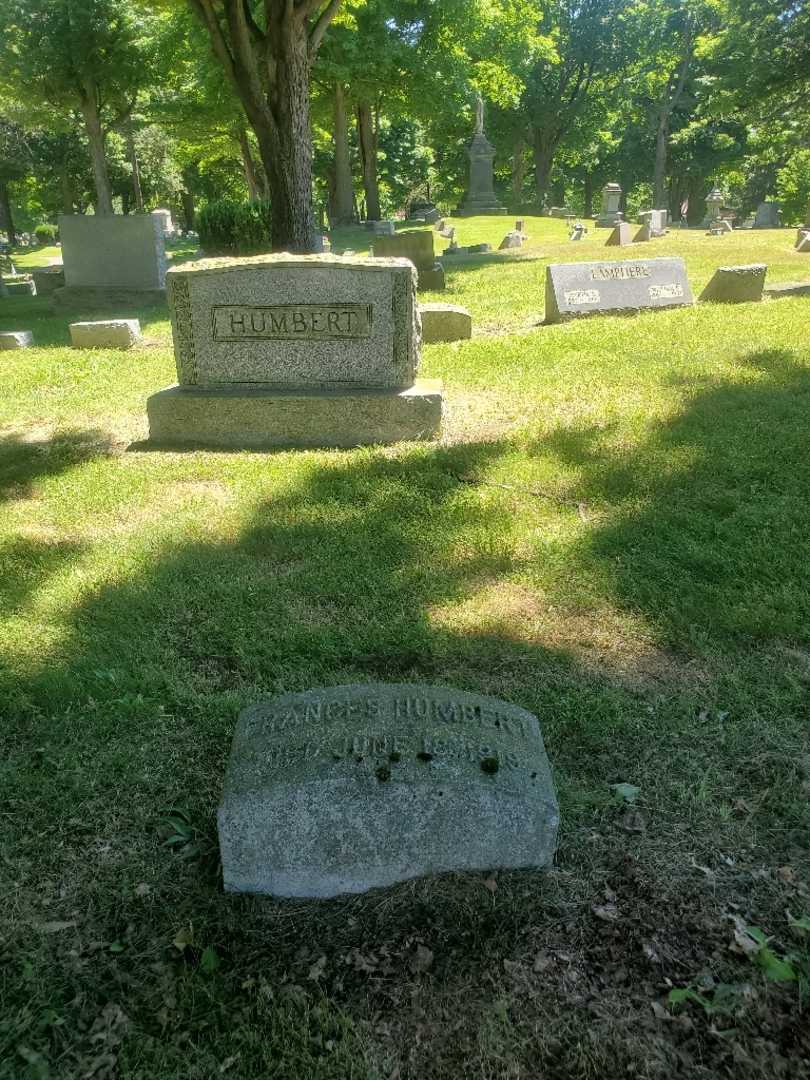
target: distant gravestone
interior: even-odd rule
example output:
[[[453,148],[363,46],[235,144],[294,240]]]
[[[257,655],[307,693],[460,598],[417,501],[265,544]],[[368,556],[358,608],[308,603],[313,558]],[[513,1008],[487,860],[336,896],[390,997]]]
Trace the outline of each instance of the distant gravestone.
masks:
[[[424,219],[426,224],[433,225],[440,219],[440,211],[434,207],[433,208],[427,209],[424,214]]]
[[[802,234],[797,241],[794,249],[799,253],[805,253],[810,252],[810,230],[803,230]]]
[[[162,208],[152,211],[152,216],[159,221],[164,237],[173,237],[176,231],[172,218],[171,211],[167,209]]]
[[[138,319],[121,319],[117,320],[76,322],[69,325],[71,343],[74,348],[89,348],[128,349],[141,340],[140,325]]]
[[[12,296],[20,295],[27,296],[33,296],[37,295],[36,285],[34,281],[24,277],[15,279],[6,279],[4,283],[7,291],[7,295]]]
[[[409,259],[417,269],[419,289],[441,290],[445,288],[445,275],[441,263],[437,262],[434,252],[434,235],[432,230],[422,229],[420,230],[403,230],[391,236],[375,236],[373,244],[373,256],[384,258],[402,258]]]
[[[634,312],[644,309],[691,305],[693,300],[686,274],[685,264],[681,258],[657,258],[619,262],[587,262],[567,264],[552,264],[546,267],[546,323],[553,323],[592,314]]]
[[[756,229],[773,229],[781,227],[779,218],[780,208],[778,203],[765,201],[759,204],[757,208],[753,227]]]
[[[66,285],[52,293],[56,306],[69,308],[118,306],[126,303],[131,306],[145,306],[164,302],[165,295],[166,260],[163,229],[161,219],[151,214],[129,215],[63,215],[59,217],[59,225]]]
[[[810,296],[810,282],[789,282],[785,283],[780,283],[768,286],[764,291],[766,296],[770,299],[775,299],[802,296]]]
[[[622,214],[619,208],[622,194],[622,190],[619,184],[609,182],[602,190],[602,205],[600,214],[596,220],[595,224],[597,228],[613,228],[622,218]]]
[[[578,222],[571,226],[569,234],[569,241],[581,241],[587,233],[587,228],[582,222]]]
[[[553,218],[564,219],[574,217],[574,211],[567,207],[551,207],[549,211],[549,216]]]
[[[6,331],[0,333],[0,351],[7,351],[27,348],[33,346],[33,334],[29,331]]]
[[[470,312],[464,307],[441,303],[434,303],[420,305],[420,312],[422,323],[422,339],[423,343],[449,342],[470,339],[472,334],[472,318]]]
[[[413,265],[401,259],[376,259],[329,255],[296,256],[283,254],[233,259],[210,259],[171,268],[167,276],[178,385],[151,396],[147,403],[152,443],[264,448],[276,446],[354,446],[433,437],[441,421],[442,398],[439,383],[415,382],[420,356],[420,326]]]
[[[523,237],[521,233],[517,231],[509,231],[499,245],[499,250],[505,250],[517,248],[521,248],[523,243]]]
[[[666,225],[667,211],[654,209],[639,213],[638,217],[642,225],[647,227],[649,234],[647,238],[650,239],[662,237],[666,234]]]
[[[699,301],[708,301],[726,303],[754,302],[762,299],[767,267],[764,263],[746,265],[719,267],[699,297]]]
[[[392,220],[383,220],[373,222],[373,229],[375,237],[378,236],[393,236],[396,232],[395,222]]]
[[[706,213],[702,223],[703,227],[708,229],[721,218],[721,211],[725,198],[722,191],[715,186],[709,193],[706,198]]]
[[[629,246],[633,241],[633,227],[630,223],[624,222],[619,222],[614,228],[607,240],[605,246]]]
[[[633,243],[649,242],[652,238],[650,227],[648,222],[645,222],[637,231],[633,237]]]
[[[463,202],[456,213],[460,216],[506,214],[506,208],[501,205],[494,191],[494,176],[493,165],[495,149],[484,134],[484,108],[483,101],[479,95],[476,102],[476,124],[472,140],[467,149],[469,164],[469,178],[467,191]]]
[[[538,720],[534,715],[503,701],[442,687],[387,684],[369,684],[316,690],[275,698],[244,710],[237,723],[217,822],[225,891],[292,897],[324,898],[363,892],[432,873],[548,867],[555,853],[559,810]]]

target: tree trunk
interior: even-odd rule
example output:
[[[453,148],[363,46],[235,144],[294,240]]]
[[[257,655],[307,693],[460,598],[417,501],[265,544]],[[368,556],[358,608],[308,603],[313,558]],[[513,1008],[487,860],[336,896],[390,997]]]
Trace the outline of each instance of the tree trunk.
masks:
[[[555,153],[560,138],[552,131],[534,128],[533,133],[533,151],[537,206],[542,208],[546,196]]]
[[[515,140],[513,151],[512,166],[512,196],[514,207],[517,211],[523,201],[523,190],[526,172],[525,141],[523,136],[519,135]]]
[[[660,110],[657,133],[653,185],[653,209],[664,208],[664,195],[667,161],[670,108]]]
[[[593,177],[590,170],[586,170],[584,178],[584,191],[583,196],[584,204],[583,215],[586,219],[590,219],[594,217],[593,212]]]
[[[371,106],[363,103],[357,105],[357,122],[363,177],[363,183],[366,199],[366,212],[367,220],[381,220],[377,166],[377,135],[374,128]]]
[[[350,224],[353,219],[353,192],[347,115],[344,88],[340,82],[336,82],[334,90],[334,144],[335,148],[334,167],[334,186],[330,219],[333,226]]]
[[[140,177],[140,173],[132,126],[131,117],[127,117],[124,127],[124,134],[128,156],[132,171],[132,182],[133,194],[136,212],[145,213],[145,208]]]
[[[238,131],[238,140],[243,164],[243,168],[248,192],[249,200],[253,202],[259,201],[260,197],[260,193],[257,179],[255,163],[252,156],[247,133],[243,128]]]
[[[82,109],[89,146],[96,192],[96,201],[95,212],[99,215],[109,215],[113,213],[112,200],[105,151],[105,138],[98,110],[97,88],[94,83],[88,82],[83,89],[82,102]]]
[[[187,231],[194,229],[195,217],[195,204],[194,195],[187,191],[182,191],[181,197],[186,228]]]
[[[72,181],[67,161],[65,160],[62,166],[60,181],[63,213],[69,215],[75,213],[75,199]]]
[[[2,180],[0,183],[0,218],[8,236],[8,241],[11,246],[16,245],[17,238],[13,218],[8,185],[8,181]]]

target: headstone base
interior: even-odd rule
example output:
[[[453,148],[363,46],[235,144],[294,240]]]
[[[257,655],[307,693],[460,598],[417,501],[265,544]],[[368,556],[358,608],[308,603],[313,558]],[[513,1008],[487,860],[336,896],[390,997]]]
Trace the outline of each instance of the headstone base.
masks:
[[[621,212],[610,212],[605,214],[601,214],[595,221],[595,228],[608,228],[612,229],[621,222],[623,216]]]
[[[56,289],[52,294],[52,302],[55,309],[67,311],[90,311],[114,309],[123,311],[166,304],[166,289],[137,289],[74,287],[66,286]]]
[[[497,204],[491,205],[478,206],[471,204],[464,204],[456,210],[454,216],[464,218],[478,216],[505,216],[508,212],[507,208]]]
[[[413,386],[403,391],[379,391],[359,389],[322,391],[226,388],[170,387],[151,396],[147,402],[151,444],[163,446],[193,446],[236,449],[269,449],[278,447],[345,448],[377,444],[390,444],[404,440],[428,440],[438,433],[441,421],[442,405],[441,382],[432,380],[417,380]]]

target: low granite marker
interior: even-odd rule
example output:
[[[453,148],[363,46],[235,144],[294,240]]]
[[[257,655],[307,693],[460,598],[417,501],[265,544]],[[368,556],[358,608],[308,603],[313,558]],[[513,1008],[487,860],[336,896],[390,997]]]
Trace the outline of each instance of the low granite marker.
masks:
[[[372,259],[346,256],[277,254],[235,259],[209,259],[174,267],[166,274],[179,384],[151,396],[147,403],[151,441],[157,444],[257,448],[281,446],[345,447],[433,437],[440,425],[442,402],[440,383],[415,381],[420,358],[421,332],[413,266],[405,259]]]
[[[141,340],[140,322],[136,319],[120,319],[116,320],[75,322],[70,324],[71,343],[74,348],[93,348],[128,349]]]
[[[719,267],[700,295],[698,300],[724,303],[756,302],[762,299],[767,269],[767,264],[750,264],[744,265]]]
[[[0,332],[0,351],[8,351],[31,347],[33,344],[33,335],[31,331],[19,330],[21,331],[10,331]]]
[[[244,710],[237,723],[218,821],[224,884],[226,891],[318,898],[355,893],[434,873],[548,866],[554,855],[560,814],[538,720],[529,712],[498,700],[448,688],[389,684],[369,684],[322,689],[274,698]]]
[[[642,309],[693,305],[693,299],[682,258],[655,258],[614,262],[586,262],[567,264],[549,264],[546,269],[546,323],[553,323],[593,314],[635,312]]]
[[[422,335],[423,344],[471,339],[472,334],[472,318],[470,313],[465,307],[442,303],[420,304],[420,312],[422,323]]]

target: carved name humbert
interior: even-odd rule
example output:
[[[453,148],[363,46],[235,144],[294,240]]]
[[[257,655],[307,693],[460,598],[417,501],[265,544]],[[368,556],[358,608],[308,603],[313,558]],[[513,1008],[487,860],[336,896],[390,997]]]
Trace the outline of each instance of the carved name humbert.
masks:
[[[614,265],[609,264],[594,266],[591,271],[592,280],[606,281],[621,280],[633,280],[651,276],[651,268],[642,264],[619,263]]]
[[[271,340],[334,340],[370,337],[372,322],[372,305],[356,304],[287,304],[267,306],[241,305],[218,305],[213,308],[212,331],[214,341]]]

